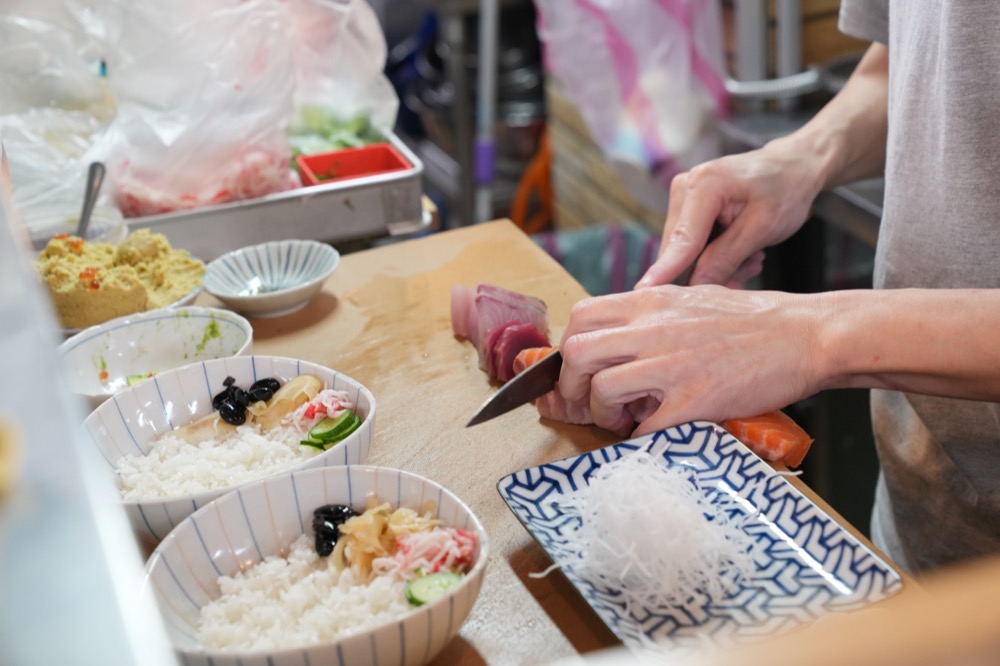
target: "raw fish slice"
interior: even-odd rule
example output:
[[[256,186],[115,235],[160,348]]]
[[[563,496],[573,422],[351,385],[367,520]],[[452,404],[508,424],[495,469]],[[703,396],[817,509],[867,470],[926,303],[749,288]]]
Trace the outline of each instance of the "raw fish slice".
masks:
[[[547,308],[542,300],[494,286],[480,283],[475,289],[454,284],[451,293],[451,320],[453,331],[457,337],[469,339],[477,349],[480,368],[488,372],[487,357],[487,338],[490,331],[498,326],[516,321],[531,324],[544,335],[548,330]]]
[[[514,373],[518,374],[528,367],[544,358],[554,351],[558,347],[554,346],[548,346],[546,347],[535,347],[523,349],[518,353],[514,360],[513,367]]]
[[[721,425],[760,457],[769,461],[782,463],[794,469],[799,466],[810,448],[814,440],[790,417],[780,411],[773,411],[756,417],[725,420]]]
[[[487,332],[483,346],[484,352],[482,358],[481,369],[485,371],[491,378],[499,378],[497,348],[499,339],[502,334],[508,327],[522,324],[518,321],[509,321],[498,325],[492,328]]]
[[[514,366],[515,359],[521,351],[527,348],[535,348],[548,345],[549,341],[544,334],[531,324],[515,323],[504,328],[497,339],[496,344],[489,352],[493,357],[495,365],[495,372],[494,376],[502,382],[507,382],[515,375]]]
[[[470,339],[478,348],[478,339],[473,339],[473,335],[478,335],[478,326],[476,320],[475,289],[460,285],[453,285],[451,291],[451,321],[454,333],[457,337]]]
[[[485,342],[486,332],[498,325],[512,321],[530,324],[544,334],[548,332],[548,321],[546,305],[539,299],[518,294],[495,286],[480,284],[477,288],[475,305],[479,336],[472,341]],[[477,345],[482,353],[484,345]]]

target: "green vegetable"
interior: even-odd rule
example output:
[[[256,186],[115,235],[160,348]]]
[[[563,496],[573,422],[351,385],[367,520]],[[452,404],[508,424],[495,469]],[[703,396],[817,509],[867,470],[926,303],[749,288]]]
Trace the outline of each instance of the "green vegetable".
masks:
[[[155,372],[150,372],[145,374],[131,374],[126,376],[127,386],[131,386],[155,375]]]
[[[385,140],[381,132],[372,126],[368,117],[364,115],[342,118],[328,109],[312,106],[307,106],[299,109],[289,128],[289,140],[294,158],[299,154],[307,155],[334,151],[345,148],[357,147]]]
[[[351,410],[346,410],[335,417],[328,417],[315,424],[308,434],[306,439],[301,441],[300,444],[326,450],[331,445],[344,439],[360,426],[362,419]]]
[[[441,597],[458,584],[463,578],[462,574],[447,572],[438,572],[413,579],[406,584],[405,591],[407,601],[416,606],[420,606],[431,602]]]

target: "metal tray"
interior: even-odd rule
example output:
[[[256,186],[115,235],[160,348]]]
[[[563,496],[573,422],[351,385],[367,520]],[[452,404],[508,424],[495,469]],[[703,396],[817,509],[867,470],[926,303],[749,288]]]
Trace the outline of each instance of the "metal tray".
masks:
[[[147,228],[165,235],[174,247],[186,249],[195,256],[207,261],[227,252],[253,244],[290,238],[310,239],[333,243],[417,233],[431,226],[434,217],[423,208],[421,201],[423,163],[394,133],[385,136],[406,158],[413,167],[407,170],[280,192],[260,198],[180,212],[127,219],[130,229]]]

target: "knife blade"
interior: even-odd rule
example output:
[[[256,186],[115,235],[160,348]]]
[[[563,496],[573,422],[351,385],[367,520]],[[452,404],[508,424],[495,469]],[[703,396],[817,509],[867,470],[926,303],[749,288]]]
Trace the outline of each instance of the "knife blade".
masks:
[[[521,372],[506,383],[482,405],[465,427],[470,427],[484,422],[508,412],[520,406],[530,402],[554,389],[559,376],[562,364],[562,357],[558,349]]]

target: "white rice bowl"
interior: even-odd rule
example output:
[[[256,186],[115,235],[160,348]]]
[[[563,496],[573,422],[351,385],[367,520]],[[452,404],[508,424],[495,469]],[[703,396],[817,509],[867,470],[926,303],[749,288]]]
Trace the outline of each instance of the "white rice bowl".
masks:
[[[243,356],[204,361],[163,372],[120,392],[94,410],[85,420],[84,425],[104,459],[118,488],[122,491],[122,480],[115,468],[125,456],[148,456],[160,437],[213,411],[212,397],[222,390],[224,378],[231,376],[244,388],[260,378],[274,377],[283,383],[293,377],[304,374],[316,375],[327,388],[347,391],[355,405],[355,411],[363,419],[361,425],[345,439],[324,451],[314,449],[285,456],[280,460],[256,460],[257,478],[299,469],[335,465],[361,464],[368,461],[376,409],[375,397],[359,382],[335,370],[306,361],[273,356]],[[134,530],[141,539],[157,542],[195,510],[227,492],[254,481],[242,472],[226,482],[212,481],[212,489],[189,493],[182,477],[169,484],[179,494],[163,497],[121,500]],[[157,471],[159,475],[168,470],[179,477],[187,474],[212,473],[217,477],[224,472],[227,461],[275,455],[258,445],[246,444],[241,450],[216,456],[212,471],[200,470],[206,463],[188,461],[173,468],[164,461],[165,469]],[[156,465],[132,471],[139,474],[149,474]]]
[[[151,587],[163,615],[172,646],[184,664],[224,666],[255,664],[286,666],[306,664],[424,664],[433,659],[458,632],[470,612],[480,590],[488,558],[488,538],[478,518],[457,497],[433,481],[405,471],[369,466],[340,466],[286,473],[251,483],[210,503],[181,522],[158,546],[147,563],[145,584]],[[202,621],[214,623],[208,610],[202,618],[202,609],[222,597],[220,582],[228,588],[227,612],[237,613],[257,607],[264,596],[275,600],[278,590],[290,585],[293,573],[307,569],[309,554],[300,548],[293,557],[301,561],[288,565],[274,558],[289,556],[296,541],[304,536],[312,548],[312,510],[325,504],[348,504],[360,512],[372,496],[395,507],[422,509],[432,501],[434,513],[445,525],[476,533],[478,543],[472,567],[461,582],[442,597],[424,606],[399,608],[390,584],[379,584],[370,590],[334,590],[331,576],[314,588],[300,587],[282,601],[287,607],[278,611],[270,604],[264,616],[253,619],[263,628],[305,619],[305,625],[293,629],[309,643],[310,626],[318,636],[340,622],[348,635],[281,649],[237,647],[207,648],[197,638],[213,631],[231,631],[224,620],[215,627],[201,627]],[[300,610],[309,595],[344,594],[344,603],[307,617]],[[348,618],[367,606],[383,614],[378,618]],[[219,640],[240,642],[240,637],[224,636]],[[246,645],[260,637],[244,636]]]

